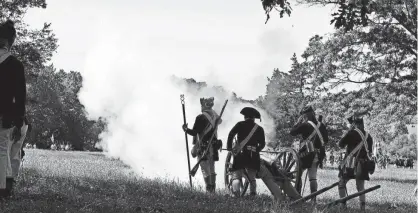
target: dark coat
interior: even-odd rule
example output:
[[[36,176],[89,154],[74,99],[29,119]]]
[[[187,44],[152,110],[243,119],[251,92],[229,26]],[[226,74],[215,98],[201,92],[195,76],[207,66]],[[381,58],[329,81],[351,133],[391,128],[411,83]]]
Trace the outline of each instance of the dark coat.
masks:
[[[246,168],[258,170],[260,169],[260,157],[259,153],[265,146],[265,136],[264,129],[260,126],[258,126],[253,135],[246,145],[243,147],[242,151],[235,156],[233,161],[232,170],[237,170]],[[238,122],[231,130],[228,136],[227,147],[228,151],[232,149],[233,138],[237,135],[238,142],[243,141],[249,134],[253,128],[255,124],[254,120],[249,119],[244,121]],[[248,146],[256,147],[256,152],[253,152],[247,149]]]
[[[200,114],[196,117],[193,129],[189,129],[186,131],[189,135],[196,136],[203,134],[203,133],[205,129],[210,123],[206,116],[202,114]],[[218,145],[218,140],[216,134],[213,139],[212,144],[215,144],[215,146],[212,146],[214,155],[213,157],[214,161],[219,161],[219,155],[218,151],[222,146],[222,144]],[[201,140],[204,146],[198,152],[202,154],[204,150],[208,144],[211,137],[214,132],[214,128],[212,128]],[[197,144],[195,140],[193,140],[193,144]]]
[[[358,156],[358,160],[354,169],[349,169],[343,172],[340,166],[339,170],[339,177],[344,177],[342,178],[347,179],[370,180],[368,171],[366,166],[367,152],[371,153],[373,145],[373,139],[370,134],[367,139],[368,151],[362,146],[359,153],[355,153],[354,156]],[[351,152],[358,144],[362,142],[361,136],[354,130],[349,130],[349,132],[340,140],[338,144],[340,148],[346,148],[346,152],[344,161]],[[366,132],[362,129],[359,130],[365,135]]]
[[[26,98],[26,82],[24,69],[23,65],[17,58],[13,56],[9,56],[6,60],[0,63],[0,113],[3,117],[3,128],[11,128],[13,125],[19,128],[23,125],[23,119],[26,110],[25,106]]]
[[[325,124],[321,123],[319,130],[323,138],[324,142],[324,146],[321,146],[321,141],[317,134],[313,139],[313,144],[314,148],[320,150],[320,152],[318,153],[313,152],[305,157],[301,159],[302,163],[302,168],[310,168],[314,159],[315,155],[315,154],[319,154],[318,156],[319,162],[323,162],[322,161],[325,157],[325,147],[324,147],[328,142],[328,132]],[[313,126],[307,122],[297,124],[291,129],[290,134],[293,136],[301,135],[304,142],[315,130]],[[304,145],[299,151],[299,153],[305,152],[307,148]],[[316,125],[318,125],[318,123],[315,119],[315,121],[311,121]]]

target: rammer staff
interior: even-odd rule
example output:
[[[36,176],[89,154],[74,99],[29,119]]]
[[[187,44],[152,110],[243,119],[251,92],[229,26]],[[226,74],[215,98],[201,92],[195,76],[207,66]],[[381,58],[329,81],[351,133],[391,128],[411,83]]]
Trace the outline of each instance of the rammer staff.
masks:
[[[188,171],[189,175],[190,187],[193,188],[192,183],[192,177],[190,173],[190,161],[189,154],[188,141],[188,137],[186,131],[185,133],[186,149],[188,164]],[[182,103],[183,116],[184,124],[186,124],[186,120],[185,107],[184,94],[182,94],[181,96],[180,94],[181,105]]]

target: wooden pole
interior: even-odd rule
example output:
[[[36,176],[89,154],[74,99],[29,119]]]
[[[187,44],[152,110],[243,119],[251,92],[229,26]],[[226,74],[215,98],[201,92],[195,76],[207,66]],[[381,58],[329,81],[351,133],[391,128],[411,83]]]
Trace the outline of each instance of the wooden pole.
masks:
[[[380,185],[376,185],[376,186],[366,189],[360,192],[355,193],[351,195],[349,195],[345,197],[329,203],[327,204],[326,204],[325,208],[328,208],[334,205],[337,205],[338,203],[342,203],[346,201],[359,196],[375,190],[380,188],[381,187]]]
[[[189,155],[188,138],[186,131],[185,133],[186,149],[188,164],[188,173],[189,177],[190,187],[193,188],[192,181],[192,176],[190,174],[190,160]],[[181,102],[182,106],[183,116],[184,124],[186,124],[186,120],[185,107],[184,95],[180,95]]]
[[[301,202],[311,199],[311,198],[323,193],[333,188],[339,184],[339,182],[337,182],[329,186],[319,190],[313,193],[299,199],[290,203],[290,206],[292,206]]]

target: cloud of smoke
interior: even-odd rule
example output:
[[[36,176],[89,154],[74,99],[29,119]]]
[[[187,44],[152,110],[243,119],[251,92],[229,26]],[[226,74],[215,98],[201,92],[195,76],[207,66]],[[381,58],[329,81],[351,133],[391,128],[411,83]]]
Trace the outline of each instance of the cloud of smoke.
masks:
[[[218,136],[223,141],[225,149],[229,130],[244,117],[239,113],[242,108],[251,104],[231,101],[231,91],[219,91],[210,87],[205,88],[199,91],[189,88],[183,83],[173,81],[172,76],[180,72],[174,68],[170,69],[157,69],[154,62],[147,57],[147,52],[141,49],[142,45],[134,35],[129,36],[128,28],[111,31],[98,32],[98,38],[93,46],[87,54],[85,67],[82,73],[83,77],[83,86],[79,95],[80,100],[84,104],[90,118],[95,119],[101,116],[108,118],[108,131],[101,135],[101,145],[110,156],[118,158],[130,166],[139,174],[146,177],[166,177],[188,183],[186,147],[184,133],[181,128],[183,121],[182,107],[180,101],[180,94],[185,94],[186,113],[188,125],[191,129],[196,116],[200,113],[200,106],[199,97],[215,97],[215,104],[214,109],[219,113],[226,99],[230,99],[223,115],[223,122],[219,127]],[[275,127],[273,122],[264,111],[258,108],[262,116],[261,126],[263,126],[267,135],[267,141],[272,138]],[[223,151],[220,156],[220,161],[216,163],[217,181],[217,187],[223,187],[224,163],[227,152]],[[199,170],[193,181],[203,185],[203,178]],[[198,161],[191,157],[191,167]],[[192,136],[189,136],[189,149],[191,149]],[[210,82],[217,82],[216,78],[212,79],[204,79]],[[190,75],[178,77],[194,77]]]

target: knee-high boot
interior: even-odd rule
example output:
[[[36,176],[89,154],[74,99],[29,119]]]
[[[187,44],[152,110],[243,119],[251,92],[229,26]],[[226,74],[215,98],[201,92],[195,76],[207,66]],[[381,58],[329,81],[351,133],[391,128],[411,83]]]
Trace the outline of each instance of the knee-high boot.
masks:
[[[12,194],[13,190],[14,182],[15,184],[14,178],[6,178],[6,190],[10,193],[8,194]]]
[[[340,198],[343,198],[347,196],[346,181],[342,180],[339,181],[338,189]],[[340,204],[340,208],[345,209],[347,208],[345,202],[341,203]]]
[[[212,174],[214,175],[211,175],[210,184],[210,192],[214,193],[216,190],[216,174]]]
[[[211,176],[206,176],[208,177],[204,177],[206,189],[206,192],[210,192],[211,184],[210,180],[211,182]]]
[[[240,191],[242,183],[240,179],[234,179],[236,180],[232,180],[232,192],[235,197],[240,197],[241,195],[241,189]]]
[[[317,191],[318,183],[317,185],[317,180],[315,179],[311,179],[310,182],[310,189],[311,193],[313,193]],[[316,196],[312,198],[312,202],[315,203],[316,203]]]

